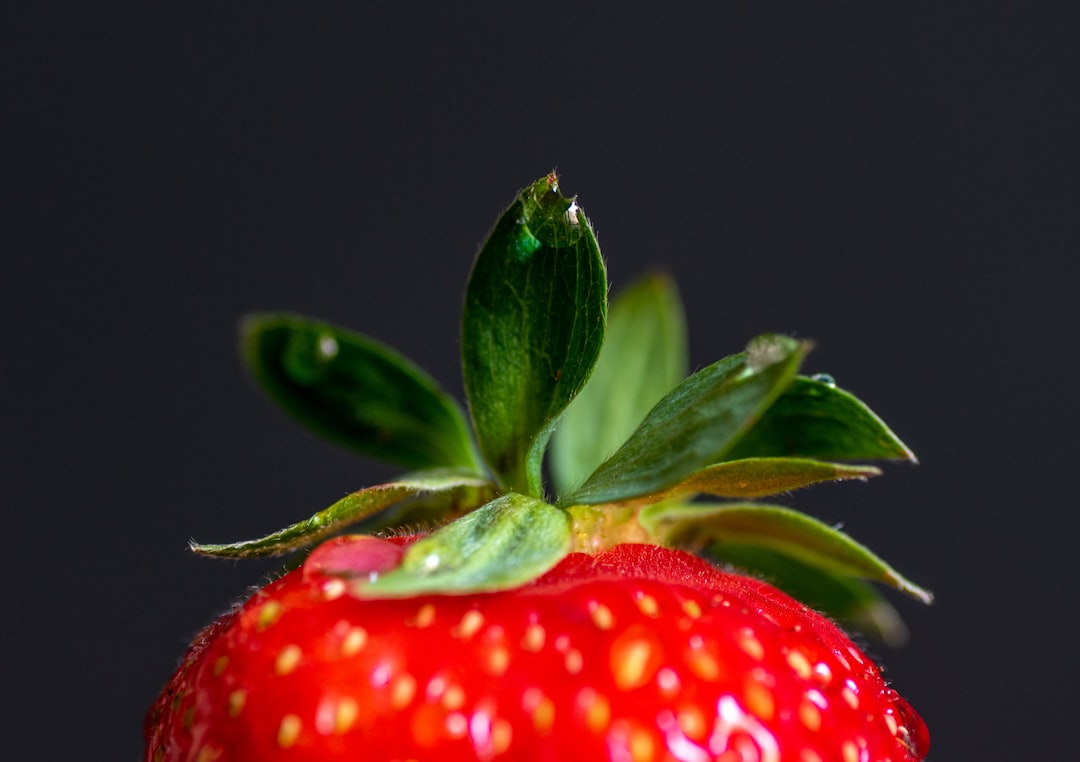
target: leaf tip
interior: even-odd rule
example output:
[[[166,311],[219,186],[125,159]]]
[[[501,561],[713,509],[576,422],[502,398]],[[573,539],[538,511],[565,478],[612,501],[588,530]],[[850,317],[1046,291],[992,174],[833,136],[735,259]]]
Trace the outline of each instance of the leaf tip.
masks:
[[[813,342],[806,340],[797,340],[782,334],[764,334],[756,337],[750,341],[746,348],[746,362],[751,371],[757,372],[776,364],[795,354],[801,358],[806,356],[813,347]]]
[[[211,557],[215,555],[214,549],[218,546],[203,544],[198,542],[193,538],[189,538],[187,545],[190,552],[197,555]]]
[[[916,584],[898,574],[890,575],[889,583],[901,592],[920,601],[925,605],[929,605],[933,604],[935,597],[931,591]]]

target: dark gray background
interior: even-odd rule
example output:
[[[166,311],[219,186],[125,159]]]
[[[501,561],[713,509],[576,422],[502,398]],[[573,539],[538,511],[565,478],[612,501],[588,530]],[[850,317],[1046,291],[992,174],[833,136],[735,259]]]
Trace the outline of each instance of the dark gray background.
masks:
[[[1005,11],[988,4],[798,4],[797,8],[677,4],[641,14],[583,5],[502,4],[475,11],[390,4],[264,2],[245,7],[35,3],[0,11],[0,74],[3,78],[2,225],[2,500],[10,544],[3,632],[4,740],[7,758],[134,760],[141,754],[140,719],[192,633],[271,568],[193,559],[184,541],[238,539],[277,528],[393,473],[314,440],[257,396],[235,356],[235,324],[247,310],[291,309],[342,322],[401,348],[460,396],[457,329],[461,290],[476,247],[515,190],[556,166],[595,224],[615,289],[654,266],[673,272],[686,299],[695,367],[739,349],[756,332],[782,330],[818,341],[807,370],[830,372],[871,404],[922,457],[920,467],[892,466],[881,480],[801,491],[789,502],[846,528],[939,595],[931,609],[897,599],[914,637],[903,651],[877,650],[894,682],[932,726],[934,760],[1060,759],[1075,722],[1077,669],[1072,471],[1076,422],[1075,259],[1080,238],[1076,17],[1023,4]]]

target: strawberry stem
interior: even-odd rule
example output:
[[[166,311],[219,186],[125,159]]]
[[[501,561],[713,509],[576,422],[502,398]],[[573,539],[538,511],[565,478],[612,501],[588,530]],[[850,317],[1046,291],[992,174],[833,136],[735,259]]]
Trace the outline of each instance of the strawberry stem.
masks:
[[[637,506],[625,504],[588,505],[574,505],[564,509],[569,513],[571,520],[571,531],[572,551],[594,554],[624,543],[655,543],[655,538],[636,520]]]

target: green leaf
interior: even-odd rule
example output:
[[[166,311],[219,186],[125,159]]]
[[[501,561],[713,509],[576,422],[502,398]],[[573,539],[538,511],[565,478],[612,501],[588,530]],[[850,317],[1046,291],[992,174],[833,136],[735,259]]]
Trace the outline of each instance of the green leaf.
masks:
[[[778,552],[829,573],[858,577],[886,584],[928,604],[932,601],[931,593],[908,580],[879,557],[844,533],[810,516],[785,507],[753,503],[661,505],[644,507],[639,514],[639,523],[664,544],[702,548],[715,543],[748,545]]]
[[[357,582],[353,593],[363,598],[404,597],[427,593],[462,594],[510,589],[531,581],[551,568],[569,552],[571,537],[570,520],[565,512],[543,501],[511,492],[481,507],[409,546],[400,566],[374,580]]]
[[[465,385],[481,450],[505,486],[537,497],[541,496],[541,462],[555,420],[586,382],[603,342],[606,316],[607,284],[603,262],[591,227],[575,202],[560,195],[552,175],[524,189],[499,219],[477,257],[467,286],[463,322],[463,368]]]
[[[658,501],[669,497],[702,494],[731,498],[754,498],[777,494],[822,482],[857,479],[864,480],[881,474],[878,468],[832,463],[807,459],[785,458],[751,458],[721,463],[696,472],[666,492],[650,496]]]
[[[550,463],[557,494],[566,494],[583,482],[585,478],[625,441],[660,398],[680,382],[687,374],[687,346],[684,313],[674,282],[665,275],[653,275],[642,279],[615,298],[610,307],[605,340],[592,375],[585,387],[567,408],[554,433]]]
[[[640,425],[618,451],[596,469],[581,487],[561,502],[594,504],[635,498],[666,490],[705,466],[718,462],[790,383],[810,346],[784,336],[768,335],[752,340],[745,353],[723,359],[689,377],[662,399],[647,415]]]
[[[908,631],[896,609],[872,585],[858,578],[834,574],[803,563],[783,554],[759,547],[728,543],[718,543],[709,547],[707,554],[712,561],[740,568],[772,584],[801,602],[840,621],[849,627],[893,647],[904,646],[908,637]]]
[[[731,459],[766,456],[796,456],[837,460],[901,459],[917,462],[914,454],[869,407],[852,395],[828,382],[799,376],[728,455]]]
[[[397,481],[366,488],[348,495],[312,517],[258,539],[225,544],[201,544],[191,541],[191,549],[198,554],[226,558],[234,558],[279,555],[311,545],[350,526],[371,518],[388,509],[409,507],[454,514],[483,504],[493,496],[493,485],[472,473],[449,470],[435,470],[413,474]]]
[[[247,317],[242,325],[241,348],[248,369],[268,396],[292,417],[316,433],[363,454],[411,468],[461,467],[479,471],[478,458],[461,408],[425,372],[388,347],[340,327],[291,314],[258,314]]]

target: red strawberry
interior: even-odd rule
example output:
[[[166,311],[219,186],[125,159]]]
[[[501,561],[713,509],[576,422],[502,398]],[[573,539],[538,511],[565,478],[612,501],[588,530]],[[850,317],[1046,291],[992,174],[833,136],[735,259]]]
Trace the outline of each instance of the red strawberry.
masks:
[[[571,554],[541,578],[516,590],[465,597],[431,595],[367,602],[347,595],[342,578],[303,568],[271,584],[200,636],[150,716],[148,760],[323,760],[490,759],[733,760],[866,761],[922,759],[928,743],[925,726],[907,703],[888,687],[871,661],[828,620],[759,580],[723,572],[686,553],[642,544],[618,546],[599,555]]]
[[[819,481],[870,477],[878,470],[829,461],[913,457],[878,417],[829,378],[796,376],[808,346],[771,335],[683,380],[684,340],[678,300],[667,280],[650,279],[615,301],[608,321],[604,270],[587,221],[550,176],[524,190],[495,226],[474,267],[466,297],[463,359],[475,438],[460,409],[421,370],[371,339],[295,316],[261,316],[246,325],[244,347],[249,366],[268,393],[299,420],[341,443],[421,470],[350,495],[309,519],[255,541],[192,547],[200,553],[234,557],[315,548],[301,564],[200,633],[146,720],[147,762],[493,759],[723,762],[899,762],[924,759],[929,742],[925,724],[846,635],[806,601],[887,640],[901,633],[896,614],[867,581],[884,582],[929,602],[929,595],[839,530],[786,507],[752,501]],[[436,526],[429,535],[379,539],[372,535],[418,521]],[[541,463],[556,423],[551,465],[555,497],[543,487]],[[756,577],[722,571],[715,564],[739,566],[800,595],[802,603]],[[352,525],[368,532],[318,542]],[[736,500],[703,503],[702,495]]]

